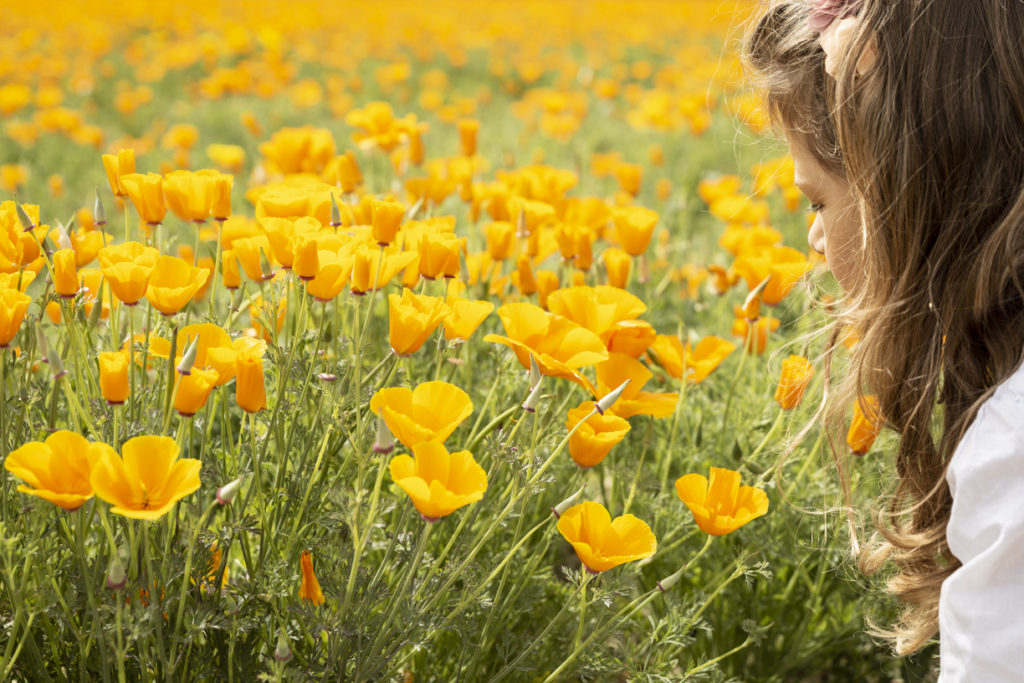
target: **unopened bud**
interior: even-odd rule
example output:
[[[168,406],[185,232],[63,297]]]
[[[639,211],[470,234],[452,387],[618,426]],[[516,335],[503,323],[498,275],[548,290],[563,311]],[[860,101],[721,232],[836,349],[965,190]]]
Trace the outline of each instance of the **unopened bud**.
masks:
[[[259,247],[259,251],[261,272],[261,276],[264,281],[272,279],[274,276],[274,272],[270,264],[269,260],[264,252],[262,247]]]
[[[571,507],[583,492],[587,486],[583,485],[574,493],[551,509],[555,517],[558,518],[570,507]]]
[[[197,356],[200,337],[197,335],[191,341],[182,356],[181,360],[176,367],[177,372],[182,375],[190,375]]]
[[[16,202],[17,212],[18,217],[24,231],[26,232],[31,230],[36,227],[36,225],[29,216],[21,204]]]
[[[215,495],[217,503],[223,506],[231,503],[239,491],[243,479],[240,477],[217,489]]]
[[[332,373],[320,373],[316,376],[322,381],[329,382],[333,382],[337,380],[337,375]]]
[[[631,380],[627,379],[615,389],[600,399],[595,406],[599,413],[604,414],[618,399],[624,391]]]
[[[93,210],[94,218],[94,224],[97,226],[103,226],[107,224],[104,205],[101,199],[100,193],[98,188],[96,188],[95,193],[94,212]]]
[[[661,592],[666,592],[674,586],[681,578],[685,569],[685,567],[675,573],[657,582],[657,586]]]
[[[67,373],[61,357],[57,351],[52,353],[48,354],[48,360],[51,370],[53,379],[56,380],[64,377]]]
[[[339,227],[342,223],[341,219],[340,210],[337,204],[337,201],[333,193],[331,193],[330,225],[335,228]]]
[[[48,363],[50,354],[48,344],[41,325],[37,324],[34,329],[36,340],[36,344],[39,351],[41,360]]]
[[[292,657],[292,652],[289,645],[287,637],[283,629],[280,629],[274,654],[274,658],[279,662],[288,662]]]
[[[91,327],[95,327],[99,324],[102,314],[103,307],[102,304],[103,289],[104,283],[101,279],[101,283],[98,289],[93,306],[89,314],[88,322]]]
[[[526,212],[525,210],[521,210],[518,216],[517,221],[517,237],[528,237],[529,235],[527,229]]]
[[[521,407],[526,411],[531,413],[535,412],[537,403],[538,403],[540,394],[541,383],[538,381],[533,387]]]
[[[529,380],[531,391],[539,385],[542,375],[534,357],[531,353],[530,360],[530,367]]]
[[[383,417],[378,415],[376,424],[377,428],[376,433],[376,437],[373,446],[374,452],[381,454],[386,454],[391,452],[394,447],[394,438]]]
[[[74,249],[73,245],[71,241],[67,230],[63,224],[58,223],[58,244],[61,249]]]
[[[123,588],[126,584],[127,580],[127,576],[118,552],[114,552],[112,556],[106,577],[106,585],[109,590],[117,590]]]
[[[747,296],[742,306],[742,310],[744,315],[747,319],[752,321],[757,320],[760,316],[760,303],[762,294],[773,276],[769,275],[756,286]]]
[[[421,196],[407,211],[405,215],[403,220],[410,220],[414,219],[426,202],[425,197]]]
[[[231,307],[231,312],[237,312],[240,308],[245,295],[244,286],[237,289],[232,300]]]

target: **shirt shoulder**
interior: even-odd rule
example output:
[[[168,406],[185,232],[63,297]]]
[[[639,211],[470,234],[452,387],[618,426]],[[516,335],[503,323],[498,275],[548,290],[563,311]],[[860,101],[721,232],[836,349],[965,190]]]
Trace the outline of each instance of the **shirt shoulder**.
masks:
[[[939,607],[941,662],[941,682],[1020,680],[1019,659],[1024,651],[1024,622],[1017,613],[1024,604],[1024,369],[1018,369],[984,402],[953,455],[946,476],[954,502],[946,533],[950,550],[962,564],[942,585]]]

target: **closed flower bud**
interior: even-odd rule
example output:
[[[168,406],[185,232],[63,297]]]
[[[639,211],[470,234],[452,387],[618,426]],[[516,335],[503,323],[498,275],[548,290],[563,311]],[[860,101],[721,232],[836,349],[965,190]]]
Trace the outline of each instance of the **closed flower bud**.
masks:
[[[583,485],[574,493],[552,508],[552,512],[556,518],[560,518],[563,513],[570,507],[571,507],[584,491],[587,485]]]
[[[239,477],[216,490],[215,498],[217,503],[222,506],[230,504],[234,499],[240,489],[243,478]]]
[[[684,567],[673,574],[657,582],[657,586],[660,591],[664,593],[671,589],[681,578],[686,568]]]
[[[109,590],[118,590],[124,587],[127,582],[127,576],[118,552],[114,552],[112,556],[106,577],[106,585]]]
[[[28,232],[37,226],[28,214],[24,208],[20,203],[15,202],[17,215],[24,232]]]
[[[394,447],[394,438],[383,417],[378,414],[376,422],[376,437],[373,446],[374,452],[381,454],[386,454],[391,452]]]
[[[94,216],[93,224],[98,227],[106,226],[107,220],[106,222],[105,208],[100,196],[98,188],[96,188],[93,214]]]
[[[595,406],[598,412],[602,414],[610,408],[615,403],[625,390],[631,380],[628,379],[623,382],[615,389],[607,394],[598,401]]]
[[[200,338],[197,334],[191,341],[185,350],[180,361],[176,367],[176,371],[182,375],[190,375],[197,356]]]
[[[609,248],[604,251],[603,258],[607,275],[608,283],[611,286],[625,289],[628,283],[632,264],[632,259],[628,253],[621,249],[617,248]]]
[[[527,398],[522,405],[522,408],[526,411],[532,413],[536,411],[536,405],[539,399],[541,383],[538,381],[530,391]]]
[[[183,417],[190,417],[204,407],[210,392],[215,385],[219,375],[216,370],[212,370],[193,368],[189,375],[181,375],[178,381],[174,403],[175,410]]]
[[[6,348],[15,336],[23,321],[32,298],[15,288],[1,288],[0,293],[0,349]]]
[[[283,663],[289,661],[292,657],[292,652],[289,645],[288,639],[283,629],[280,629],[274,653],[275,660]]]
[[[331,193],[330,212],[330,225],[335,228],[341,226],[342,222],[340,212],[336,198],[333,193]]]

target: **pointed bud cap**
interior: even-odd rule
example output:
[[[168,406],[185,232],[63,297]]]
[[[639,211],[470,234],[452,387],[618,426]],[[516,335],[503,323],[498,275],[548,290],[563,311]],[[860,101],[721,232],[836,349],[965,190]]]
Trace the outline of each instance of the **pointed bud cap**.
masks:
[[[215,495],[217,503],[223,506],[231,503],[239,491],[242,481],[242,477],[240,477],[217,489]]]
[[[111,590],[117,590],[122,588],[126,585],[127,577],[119,552],[115,552],[112,556],[105,581],[107,588]]]
[[[39,350],[42,361],[48,363],[50,353],[48,343],[42,328],[42,325],[37,323],[34,329],[37,347]]]
[[[761,296],[773,276],[769,275],[750,291],[742,306],[743,313],[749,320],[752,317],[747,312],[757,311],[753,318],[755,321],[759,315],[760,307],[759,305]]]
[[[274,276],[274,272],[269,261],[269,260],[264,252],[262,247],[259,247],[260,264],[261,272],[261,276],[264,281],[272,279]]]
[[[530,367],[529,380],[531,391],[539,385],[542,376],[539,367],[536,362],[535,358],[531,353],[530,360]]]
[[[94,224],[97,226],[102,226],[107,223],[104,205],[101,199],[100,193],[98,188],[96,188],[95,193],[94,212],[93,210],[94,218]]]
[[[623,383],[600,399],[596,404],[597,411],[602,414],[610,408],[618,399],[624,391],[631,380],[627,379]]]
[[[686,567],[684,567],[673,574],[657,582],[657,586],[662,593],[666,592],[674,586],[681,578]]]
[[[21,204],[16,202],[17,214],[24,232],[31,230],[36,227],[32,220],[27,213]]]
[[[522,405],[522,408],[526,411],[531,413],[535,412],[537,403],[539,401],[541,384],[539,381],[534,385],[525,401]]]
[[[176,368],[177,372],[182,375],[190,375],[195,362],[198,351],[198,346],[200,337],[197,335],[191,341],[182,356],[182,358]]]
[[[274,654],[274,658],[279,662],[288,662],[292,657],[292,652],[289,645],[287,637],[283,629],[280,629]]]
[[[517,221],[517,237],[528,237],[529,235],[527,229],[526,212],[525,210],[521,210],[518,216]]]
[[[377,428],[376,433],[376,437],[373,446],[374,452],[381,454],[386,454],[391,452],[394,447],[394,439],[392,434],[382,416],[378,415],[376,424]]]
[[[59,352],[48,354],[48,362],[52,372],[52,376],[54,380],[59,379],[67,374],[67,370],[66,370]]]
[[[239,310],[244,299],[244,287],[239,287],[235,292],[232,300],[231,307],[231,312],[236,312]]]
[[[342,225],[340,210],[338,206],[336,198],[332,192],[331,194],[330,226],[336,228]]]
[[[97,327],[101,319],[103,308],[102,304],[103,290],[105,282],[102,279],[95,298],[96,302],[91,310],[89,314],[88,322],[91,327]]]
[[[61,249],[72,249],[74,248],[66,228],[63,224],[58,222],[58,244]]]
[[[425,201],[425,197],[421,196],[407,211],[403,218],[403,222],[414,219],[424,205]]]
[[[552,508],[552,512],[557,519],[570,507],[571,507],[584,491],[587,486],[583,485],[577,491],[554,507]]]

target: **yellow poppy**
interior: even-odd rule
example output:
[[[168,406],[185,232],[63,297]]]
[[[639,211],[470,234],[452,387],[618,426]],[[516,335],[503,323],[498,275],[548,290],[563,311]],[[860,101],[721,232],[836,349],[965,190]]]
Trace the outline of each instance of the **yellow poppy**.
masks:
[[[113,450],[105,444],[90,442],[80,435],[73,432],[61,430],[53,433],[43,442],[30,442],[10,453],[4,461],[4,468],[25,482],[16,488],[21,492],[42,498],[66,510],[75,510],[93,496],[93,488],[90,483],[90,476],[93,466],[105,450]]]
[[[122,175],[119,180],[121,186],[131,200],[141,219],[150,225],[156,225],[162,223],[166,214],[166,207],[163,189],[163,177],[158,174],[152,173],[143,174],[134,173],[126,175]]]
[[[175,389],[174,409],[184,417],[191,417],[204,407],[212,388],[217,384],[218,372],[212,369],[205,369],[193,367],[189,374],[185,375],[178,374],[177,385]]]
[[[166,514],[177,501],[197,490],[200,485],[200,461],[195,459],[178,459],[179,447],[171,437],[146,435],[133,438],[124,443],[120,457],[110,448],[105,449],[93,467],[90,482],[97,496],[112,505],[111,512],[135,519],[156,520]]]
[[[700,529],[706,533],[716,536],[728,534],[754,519],[765,514],[769,506],[768,496],[763,490],[753,487],[740,485],[740,474],[736,471],[712,467],[710,471],[710,479],[700,474],[688,474],[678,479],[675,484],[678,495],[691,511]]]
[[[533,356],[543,374],[572,380],[584,386],[588,386],[588,381],[578,373],[578,369],[607,359],[608,353],[600,338],[589,330],[565,318],[528,303],[505,304],[498,309],[498,315],[502,322],[507,336],[493,334],[485,336],[484,341],[500,343],[513,349],[521,365],[525,368],[530,368],[529,357]]]
[[[372,235],[379,245],[387,246],[393,243],[400,228],[406,208],[402,203],[373,199],[370,203],[371,211]]]
[[[643,391],[643,387],[653,375],[644,364],[625,354],[612,352],[608,360],[599,363],[595,366],[597,381],[594,393],[595,398],[606,395],[629,380],[623,392],[607,412],[612,415],[627,418],[637,415],[648,415],[658,418],[672,416],[678,399],[677,393],[656,393]]]
[[[23,321],[32,298],[14,288],[8,289],[0,289],[0,348],[6,348],[14,337]]]
[[[165,175],[163,182],[164,195],[168,208],[184,221],[203,222],[210,217],[214,198],[214,176],[210,174],[183,170],[178,170]]]
[[[450,341],[457,339],[468,339],[479,326],[494,311],[494,304],[488,301],[477,301],[461,298],[451,299],[447,300],[450,308],[450,314],[445,318],[443,323],[445,338]]]
[[[247,413],[255,413],[267,407],[264,374],[263,360],[261,355],[250,351],[238,353],[235,365],[236,371],[236,401]]]
[[[847,443],[852,452],[856,455],[862,455],[866,454],[883,428],[884,423],[879,414],[879,403],[876,396],[870,395],[862,398],[854,403],[853,410],[853,415],[847,437]]]
[[[209,271],[192,266],[182,259],[165,255],[157,258],[147,289],[146,299],[165,316],[173,315],[182,309],[193,297],[209,277]]]
[[[408,494],[419,513],[428,521],[436,521],[462,507],[481,499],[487,488],[486,473],[469,451],[449,453],[442,443],[434,441],[425,441],[412,446],[413,458],[405,454],[399,455],[391,460],[389,469],[394,482]]]
[[[415,353],[426,341],[451,311],[441,298],[415,294],[407,289],[403,289],[402,295],[392,294],[388,296],[389,312],[389,341],[396,354],[403,356]]]
[[[99,251],[100,267],[106,281],[115,297],[126,305],[135,305],[145,295],[156,261],[160,254],[157,249],[135,242],[127,242],[122,244],[105,247]]]
[[[580,560],[591,574],[608,570],[625,563],[650,557],[657,551],[657,541],[648,524],[630,514],[623,515],[612,520],[606,508],[598,502],[585,502],[571,507],[560,515],[557,525],[558,530],[574,548]]]
[[[413,448],[416,444],[427,441],[442,443],[473,412],[473,405],[467,393],[458,387],[442,381],[431,381],[419,385],[413,390],[403,387],[381,389],[371,398],[370,407],[373,412],[382,417],[391,433],[408,448]]]
[[[55,292],[63,298],[73,297],[79,289],[79,284],[74,249],[67,248],[57,250],[53,255],[53,283]]]
[[[789,410],[798,406],[808,385],[814,374],[814,368],[806,358],[796,355],[790,355],[783,363],[780,379],[775,393],[774,398],[784,410]]]
[[[592,467],[600,463],[615,445],[621,441],[630,429],[629,423],[624,419],[610,413],[590,415],[594,407],[594,403],[586,400],[579,407],[569,410],[565,426],[571,430],[585,418],[587,418],[569,438],[569,447],[570,455],[577,465],[584,468]]]
[[[120,149],[116,155],[112,154],[104,154],[101,158],[111,189],[114,195],[120,197],[127,194],[119,182],[121,177],[125,175],[135,173],[136,167],[136,161],[133,149]]]
[[[644,253],[647,249],[659,218],[659,213],[645,207],[634,206],[615,209],[612,215],[616,230],[616,236],[620,246],[631,256],[638,256]]]

